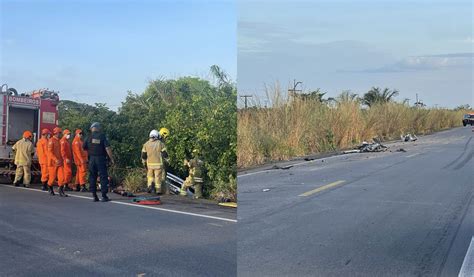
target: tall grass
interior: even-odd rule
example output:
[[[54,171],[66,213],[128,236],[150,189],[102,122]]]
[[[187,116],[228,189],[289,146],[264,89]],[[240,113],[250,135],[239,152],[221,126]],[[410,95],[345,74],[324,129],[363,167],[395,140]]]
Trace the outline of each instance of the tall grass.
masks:
[[[368,109],[362,106],[359,99],[352,97],[347,92],[343,93],[332,102],[325,103],[295,99],[291,100],[283,98],[277,87],[272,97],[272,108],[265,108],[257,102],[255,107],[238,110],[238,167],[242,168],[275,160],[285,160],[292,157],[337,150],[351,147],[374,137],[378,137],[384,140],[398,138],[404,133],[425,134],[461,125],[462,116],[465,111],[457,111],[445,109],[432,109],[411,107],[405,104],[394,102],[374,105]]]

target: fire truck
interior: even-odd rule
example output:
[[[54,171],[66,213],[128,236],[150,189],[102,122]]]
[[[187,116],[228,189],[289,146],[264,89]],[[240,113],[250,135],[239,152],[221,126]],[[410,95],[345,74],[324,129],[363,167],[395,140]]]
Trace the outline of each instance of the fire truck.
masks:
[[[58,126],[58,111],[59,97],[58,92],[52,91],[48,89],[41,89],[33,91],[29,93],[18,93],[16,89],[8,87],[7,83],[0,86],[0,120],[1,124],[0,131],[0,177],[13,181],[15,172],[14,155],[12,148],[13,144],[21,138],[25,130],[30,130],[33,134],[33,138],[35,146],[40,136],[42,128],[51,130]],[[39,182],[40,170],[36,155],[33,159],[32,172],[32,181]]]

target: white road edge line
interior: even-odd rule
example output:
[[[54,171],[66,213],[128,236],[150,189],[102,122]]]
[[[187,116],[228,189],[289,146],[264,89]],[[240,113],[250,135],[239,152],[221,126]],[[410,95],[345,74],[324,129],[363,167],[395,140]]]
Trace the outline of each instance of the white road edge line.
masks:
[[[176,210],[161,208],[149,206],[133,204],[131,203],[115,201],[114,202],[113,200],[108,203],[121,204],[119,205],[131,206],[141,208],[157,210],[167,212],[192,216],[205,218],[218,220],[230,222],[237,223],[237,220],[219,217],[200,214],[180,211]],[[39,190],[37,189],[20,187],[8,186],[8,185],[5,187],[10,187],[12,188],[28,190],[45,193],[49,193],[46,191]],[[91,200],[93,199],[92,197],[80,196],[81,195],[68,194],[69,197],[73,197],[78,198]]]
[[[459,273],[458,277],[465,277],[474,276],[474,237],[472,237],[470,244],[465,257]]]

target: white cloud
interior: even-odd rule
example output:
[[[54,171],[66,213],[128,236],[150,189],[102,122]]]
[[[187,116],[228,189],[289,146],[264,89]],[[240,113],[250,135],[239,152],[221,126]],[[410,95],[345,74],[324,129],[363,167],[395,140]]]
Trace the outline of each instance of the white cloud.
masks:
[[[376,69],[362,70],[365,72],[372,72],[376,73],[381,72],[399,72],[408,71],[431,70],[436,70],[445,68],[462,67],[469,67],[473,65],[474,53],[456,53],[452,54],[434,55],[417,56],[413,56],[405,58],[396,63],[387,65]]]

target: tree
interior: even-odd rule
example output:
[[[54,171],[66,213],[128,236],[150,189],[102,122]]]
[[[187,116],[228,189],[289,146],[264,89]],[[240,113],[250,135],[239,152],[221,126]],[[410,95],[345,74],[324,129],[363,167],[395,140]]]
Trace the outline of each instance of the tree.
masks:
[[[143,93],[129,93],[117,112],[112,111],[102,104],[98,104],[94,106],[68,101],[60,101],[60,124],[69,128],[89,128],[91,122],[98,121],[102,123],[113,148],[119,167],[124,168],[141,166],[140,154],[142,145],[147,141],[150,130],[165,127],[169,129],[171,133],[166,143],[170,160],[169,171],[185,178],[188,172],[182,161],[190,157],[193,149],[197,149],[201,153],[201,157],[205,164],[206,180],[205,193],[215,196],[221,190],[228,191],[236,176],[237,109],[236,105],[237,93],[236,88],[224,71],[217,66],[213,66],[210,70],[217,81],[215,85],[206,80],[193,77],[184,77],[177,79],[158,79],[150,81],[147,87]]]
[[[458,111],[461,110],[471,110],[471,106],[468,104],[463,104],[465,105],[460,105],[454,108],[454,110]]]
[[[296,99],[298,99],[304,101],[316,101],[321,103],[326,102],[327,102],[327,99],[322,98],[328,93],[324,92],[322,92],[319,88],[315,90],[308,93],[292,93],[292,96]]]
[[[399,91],[395,89],[393,90],[388,89],[390,88],[385,88],[382,90],[378,87],[372,87],[362,98],[362,102],[366,105],[370,107],[375,104],[380,103],[385,103],[393,101],[393,98],[397,96],[399,93]]]

